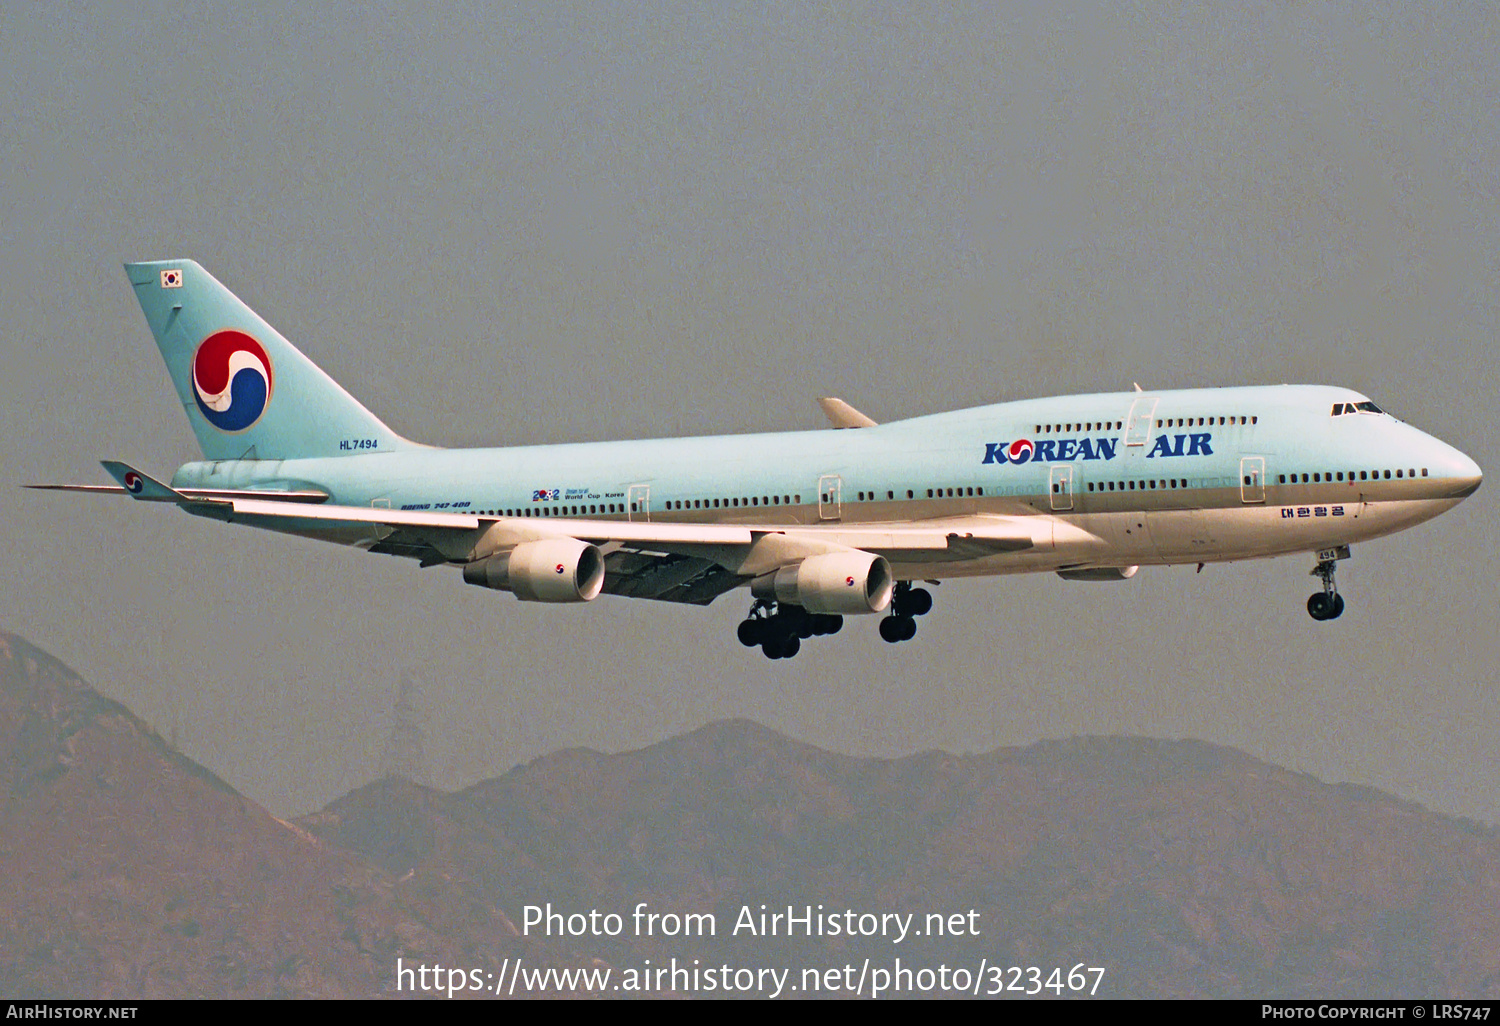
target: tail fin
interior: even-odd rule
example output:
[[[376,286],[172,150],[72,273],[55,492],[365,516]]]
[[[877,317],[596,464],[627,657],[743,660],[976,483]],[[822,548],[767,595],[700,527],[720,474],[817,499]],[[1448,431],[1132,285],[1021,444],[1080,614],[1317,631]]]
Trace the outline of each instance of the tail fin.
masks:
[[[127,273],[203,452],[208,460],[280,459],[350,455],[420,447],[393,432],[203,268],[190,259],[125,264]]]

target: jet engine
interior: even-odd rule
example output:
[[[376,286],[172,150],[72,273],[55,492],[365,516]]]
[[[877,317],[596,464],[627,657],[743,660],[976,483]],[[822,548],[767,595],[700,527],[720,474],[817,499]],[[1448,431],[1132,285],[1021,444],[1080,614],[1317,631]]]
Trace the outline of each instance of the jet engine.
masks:
[[[886,558],[867,552],[854,550],[811,556],[758,578],[752,584],[752,594],[759,598],[799,606],[812,613],[835,614],[879,613],[888,607],[892,597],[894,582],[890,566]]]
[[[1092,581],[1117,581],[1129,579],[1135,575],[1140,567],[1133,565],[1122,567],[1107,567],[1087,568],[1057,571],[1058,576],[1067,580]]]
[[[571,538],[556,538],[521,543],[508,551],[466,564],[463,568],[463,577],[466,583],[513,592],[519,600],[555,603],[591,601],[601,592],[605,574],[604,558],[596,546]]]

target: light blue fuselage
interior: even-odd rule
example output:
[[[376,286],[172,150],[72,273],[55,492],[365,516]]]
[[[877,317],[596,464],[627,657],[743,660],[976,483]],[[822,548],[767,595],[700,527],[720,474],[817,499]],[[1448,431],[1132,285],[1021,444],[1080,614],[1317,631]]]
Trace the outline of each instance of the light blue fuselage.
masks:
[[[1056,516],[1104,540],[1090,550],[921,565],[921,577],[998,573],[1058,566],[1209,561],[1310,550],[1379,536],[1439,514],[1478,487],[1480,469],[1458,450],[1381,412],[1353,412],[1367,398],[1347,389],[1319,386],[1261,386],[1087,395],[1025,400],[854,429],[483,449],[360,450],[361,439],[348,439],[352,454],[330,458],[196,462],[181,467],[172,481],[175,488],[311,487],[329,492],[333,504],[525,517],[561,516],[691,523],[789,524],[910,522],[982,514]],[[328,526],[308,524],[296,532],[330,538]]]

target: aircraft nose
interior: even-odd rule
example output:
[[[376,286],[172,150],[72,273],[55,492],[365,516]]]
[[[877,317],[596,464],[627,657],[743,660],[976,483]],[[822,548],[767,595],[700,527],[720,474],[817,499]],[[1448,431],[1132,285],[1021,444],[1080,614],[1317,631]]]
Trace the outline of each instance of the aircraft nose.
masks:
[[[1483,480],[1482,470],[1471,458],[1453,447],[1445,445],[1445,458],[1442,464],[1441,476],[1448,487],[1447,493],[1449,497],[1460,499],[1470,496],[1479,488]]]
[[[1483,474],[1477,464],[1465,457],[1472,472],[1460,478],[1461,489],[1456,493],[1459,498],[1465,498],[1473,494],[1481,486],[1483,479]]]

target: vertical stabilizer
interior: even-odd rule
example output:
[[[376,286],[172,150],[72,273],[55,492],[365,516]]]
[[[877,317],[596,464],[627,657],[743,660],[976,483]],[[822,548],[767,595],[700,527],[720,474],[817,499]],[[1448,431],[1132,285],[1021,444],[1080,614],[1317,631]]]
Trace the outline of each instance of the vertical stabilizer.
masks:
[[[352,455],[418,447],[393,432],[215,278],[190,259],[125,264],[127,274],[206,459],[282,459]]]

